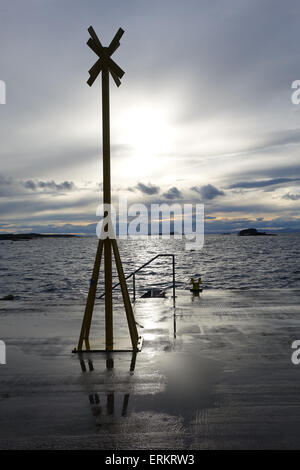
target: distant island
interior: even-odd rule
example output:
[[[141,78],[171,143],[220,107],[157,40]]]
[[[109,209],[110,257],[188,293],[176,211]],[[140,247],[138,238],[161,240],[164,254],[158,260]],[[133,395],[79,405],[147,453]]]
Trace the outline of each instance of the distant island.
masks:
[[[249,229],[244,229],[239,232],[238,235],[239,236],[275,236],[278,234],[271,234],[264,232],[258,232],[257,229],[253,228],[247,228]]]
[[[4,234],[0,234],[0,241],[3,240],[9,240],[13,241],[22,240],[28,240],[40,238],[48,238],[53,237],[57,238],[68,237],[76,237],[76,235],[70,234],[48,234],[28,233],[18,234],[10,233],[6,233]]]

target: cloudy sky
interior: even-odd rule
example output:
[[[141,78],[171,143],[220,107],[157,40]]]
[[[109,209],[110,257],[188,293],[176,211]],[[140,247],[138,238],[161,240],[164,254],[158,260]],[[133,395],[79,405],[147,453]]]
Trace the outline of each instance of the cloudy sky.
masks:
[[[0,0],[0,79],[6,83],[6,104],[0,104],[1,138],[0,197],[0,231],[84,231],[96,221],[96,208],[101,199],[102,166],[101,159],[101,99],[99,78],[91,89],[86,83],[88,71],[97,58],[86,45],[89,25],[93,25],[104,45],[108,45],[118,28],[126,31],[114,59],[126,71],[119,89],[111,84],[112,187],[114,200],[123,194],[131,202],[204,202],[208,231],[229,231],[252,226],[273,230],[300,229],[300,105],[291,103],[292,83],[300,78],[300,1],[294,0],[141,0]]]

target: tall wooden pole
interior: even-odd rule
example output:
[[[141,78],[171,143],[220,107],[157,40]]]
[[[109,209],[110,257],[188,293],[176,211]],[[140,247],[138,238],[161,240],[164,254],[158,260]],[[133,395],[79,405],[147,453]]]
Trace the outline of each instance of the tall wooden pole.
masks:
[[[113,338],[113,311],[112,288],[112,254],[114,256],[121,287],[122,294],[131,340],[133,350],[138,352],[141,342],[141,338],[139,337],[127,287],[126,281],[115,235],[109,238],[110,233],[106,233],[107,237],[99,240],[86,306],[77,348],[74,352],[83,351],[83,343],[85,343],[85,351],[91,351],[89,337],[96,293],[102,254],[104,253],[105,309],[105,321],[106,351],[111,351],[114,349]],[[87,82],[90,87],[93,84],[100,72],[102,72],[102,130],[103,164],[103,197],[104,211],[104,217],[110,220],[111,216],[111,187],[110,164],[110,116],[109,93],[109,75],[111,75],[116,85],[120,86],[122,77],[124,72],[110,57],[120,45],[119,41],[125,31],[120,28],[119,29],[108,47],[103,47],[99,39],[91,25],[88,29],[90,37],[86,44],[96,53],[99,58],[89,71],[90,76]],[[104,232],[108,232],[109,228],[108,224],[104,224]]]
[[[102,131],[103,153],[103,199],[104,205],[109,205],[109,215],[110,217],[111,194],[110,158],[110,114],[109,91],[109,71],[106,62],[102,71]],[[112,248],[110,239],[106,238],[104,242],[104,264],[105,286],[105,314],[106,336],[106,350],[113,350],[113,311],[112,288]],[[108,225],[103,230],[108,231]],[[107,216],[107,211],[105,211],[104,216]]]

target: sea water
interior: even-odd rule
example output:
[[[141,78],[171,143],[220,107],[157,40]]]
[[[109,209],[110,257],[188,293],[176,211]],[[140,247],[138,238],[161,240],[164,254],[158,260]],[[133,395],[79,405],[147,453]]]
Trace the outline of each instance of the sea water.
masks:
[[[176,286],[182,289],[188,289],[191,277],[201,277],[205,289],[247,289],[300,288],[300,234],[277,235],[279,236],[241,237],[234,235],[206,235],[203,249],[198,251],[185,251],[185,240],[179,240],[172,237],[168,240],[157,238],[119,240],[119,245],[125,273],[127,275],[158,254],[175,254],[176,268]],[[98,241],[96,237],[49,238],[15,241],[0,241],[0,296],[13,295],[16,300],[47,301],[84,299],[87,294]],[[136,287],[139,295],[154,287],[171,290],[172,280],[172,258],[162,258],[157,259],[136,275]],[[103,272],[100,274],[98,293],[103,292]],[[132,290],[132,280],[128,280],[128,287]],[[116,272],[114,276],[117,282]]]

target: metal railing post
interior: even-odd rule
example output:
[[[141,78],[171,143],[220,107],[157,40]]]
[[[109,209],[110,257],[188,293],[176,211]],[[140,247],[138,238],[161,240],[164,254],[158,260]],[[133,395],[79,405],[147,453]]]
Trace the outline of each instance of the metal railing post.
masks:
[[[172,298],[175,299],[176,296],[175,291],[176,286],[175,285],[175,255],[173,254],[169,254],[163,253],[165,254],[159,254],[154,257],[134,271],[125,277],[125,280],[128,280],[132,275],[133,279],[133,300],[135,303],[136,297],[136,280],[135,278],[136,274],[155,260],[160,257],[172,257],[172,286],[173,294]],[[112,286],[112,290],[113,290],[120,285],[120,282],[119,282]],[[103,298],[105,296],[105,292],[104,292],[97,298],[99,299]]]
[[[176,296],[175,295],[175,255],[172,255],[172,267],[173,283],[173,298],[174,300]]]

